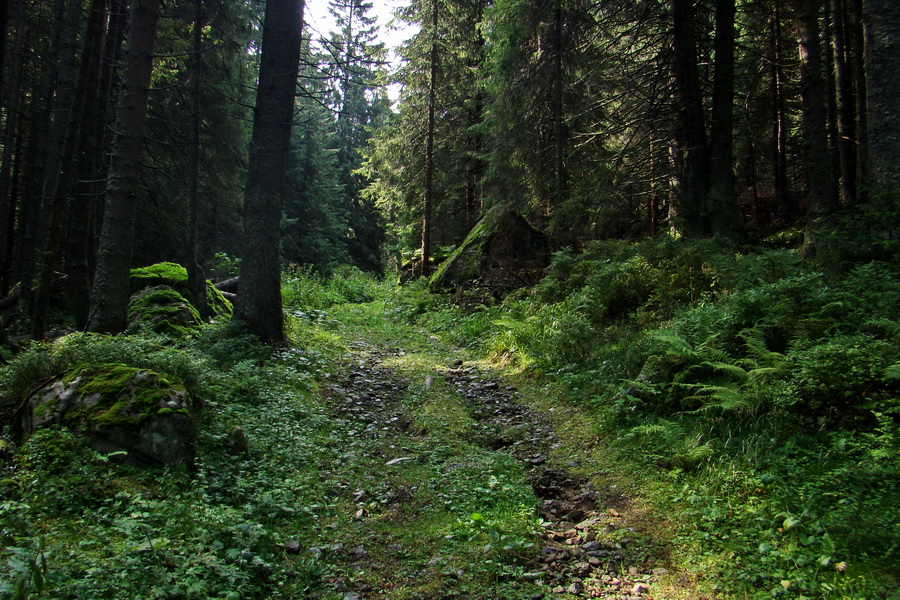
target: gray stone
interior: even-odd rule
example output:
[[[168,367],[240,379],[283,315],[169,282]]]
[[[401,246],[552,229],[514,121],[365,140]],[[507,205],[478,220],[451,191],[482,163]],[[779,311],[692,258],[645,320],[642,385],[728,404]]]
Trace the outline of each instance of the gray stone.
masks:
[[[195,457],[196,430],[191,399],[181,382],[173,377],[148,370],[130,367],[120,364],[85,364],[55,377],[34,391],[19,410],[18,417],[24,443],[38,429],[62,425],[85,435],[91,448],[103,454],[115,454],[114,460],[144,468],[166,465],[192,465]]]

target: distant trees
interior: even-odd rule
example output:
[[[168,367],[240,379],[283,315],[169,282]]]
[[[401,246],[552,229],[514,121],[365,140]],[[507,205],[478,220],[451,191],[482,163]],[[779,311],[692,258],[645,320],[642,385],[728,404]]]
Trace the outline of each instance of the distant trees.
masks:
[[[865,0],[864,4],[867,39],[865,64],[867,92],[865,98],[869,112],[867,116],[869,149],[871,160],[871,184],[882,192],[900,194],[900,117],[897,110],[900,91],[900,5],[890,0]]]
[[[21,306],[17,315],[4,308],[1,322],[41,336],[58,307],[71,326],[114,332],[124,327],[128,268],[170,259],[190,266],[194,301],[202,306],[203,271],[214,266],[216,252],[243,258],[247,281],[237,314],[265,339],[280,340],[277,276],[286,263],[327,271],[347,262],[374,272],[388,263],[426,274],[462,241],[493,206],[513,210],[549,237],[552,248],[580,247],[592,238],[651,236],[667,230],[683,236],[755,236],[790,227],[805,230],[806,250],[828,252],[826,230],[841,221],[831,216],[889,198],[897,189],[898,7],[886,0],[670,0],[653,2],[562,0],[412,0],[398,15],[418,30],[400,51],[402,63],[390,77],[369,1],[333,0],[334,31],[314,40],[295,22],[277,45],[286,51],[279,60],[299,67],[300,87],[285,83],[292,73],[272,77],[261,51],[258,5],[217,0],[172,0],[151,27],[156,0],[9,0],[0,10],[0,306]],[[278,115],[250,127],[257,74],[264,94],[278,90]],[[389,80],[403,86],[396,108],[390,105],[384,86]],[[260,97],[255,118],[269,112]]]
[[[450,201],[461,187],[481,191],[482,205],[507,204],[552,236],[556,246],[576,246],[591,238],[653,234],[666,228],[686,236],[731,236],[797,224],[806,230],[806,248],[812,253],[819,228],[829,224],[829,215],[865,199],[868,163],[867,152],[886,157],[892,133],[887,102],[894,76],[883,71],[897,18],[893,5],[874,0],[863,9],[863,0],[671,0],[665,3],[612,1],[600,5],[563,0],[535,4],[513,0],[491,2],[440,0],[441,12],[456,16],[429,23],[429,2],[413,2],[405,16],[422,28],[404,50],[407,62],[397,74],[405,88],[393,129],[382,131],[369,155],[368,168],[373,181],[369,189],[397,222],[394,228],[411,250],[417,246],[411,235],[432,203],[440,216],[436,245],[459,244],[474,221]],[[431,195],[423,177],[431,171],[413,166],[428,149],[429,48],[426,35],[435,26],[448,41],[438,46],[440,58],[434,105],[440,118],[433,128],[435,160]],[[469,22],[471,44],[452,36],[454,24]],[[873,66],[863,65],[866,21],[869,36],[880,35],[866,52]],[[455,119],[455,106],[467,106],[471,118],[465,125]],[[870,110],[881,109],[881,119],[869,127]],[[887,133],[871,143],[865,136],[879,128]],[[479,165],[462,176],[458,164]],[[464,80],[476,83],[464,94]]]

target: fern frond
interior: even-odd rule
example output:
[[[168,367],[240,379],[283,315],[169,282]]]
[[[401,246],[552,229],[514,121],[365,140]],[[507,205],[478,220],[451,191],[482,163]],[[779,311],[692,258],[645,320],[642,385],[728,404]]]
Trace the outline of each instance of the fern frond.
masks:
[[[736,364],[730,364],[726,362],[718,361],[706,361],[701,364],[710,368],[716,373],[727,375],[742,382],[748,379],[748,371]]]
[[[754,384],[758,384],[766,381],[782,373],[782,368],[779,366],[774,366],[772,367],[759,367],[748,372],[748,380]]]
[[[630,432],[638,435],[659,437],[670,439],[684,436],[684,431],[683,426],[676,422],[665,419],[659,419],[657,422],[645,425],[637,426],[631,429]]]
[[[900,379],[900,363],[896,363],[889,366],[883,371],[883,375],[885,379]]]
[[[686,339],[675,331],[667,329],[654,331],[650,335],[654,340],[660,343],[663,347],[663,352],[665,355],[686,356],[694,356],[695,350]]]
[[[724,412],[749,412],[754,408],[754,404],[743,394],[737,389],[725,386],[707,386],[694,395],[685,399],[702,401],[702,406],[689,413],[696,414],[716,410]]]

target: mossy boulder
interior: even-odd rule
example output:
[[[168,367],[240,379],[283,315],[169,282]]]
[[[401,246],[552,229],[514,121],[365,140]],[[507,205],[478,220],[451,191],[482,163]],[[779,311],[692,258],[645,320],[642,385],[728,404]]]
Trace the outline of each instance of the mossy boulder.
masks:
[[[130,279],[130,292],[132,296],[132,303],[140,295],[152,289],[167,288],[173,290],[178,294],[196,310],[196,298],[192,298],[189,286],[187,269],[179,264],[171,262],[162,262],[156,264],[131,270]],[[213,319],[226,320],[230,319],[233,313],[232,303],[217,289],[211,281],[206,281],[205,299],[208,309],[208,316]],[[186,332],[182,329],[172,330],[163,325],[160,332],[180,335]],[[160,319],[160,321],[171,322],[171,319]],[[139,316],[129,313],[129,322],[132,316]],[[172,306],[168,301],[162,304]],[[156,299],[162,299],[157,293]],[[187,317],[187,312],[182,315]]]
[[[195,457],[196,430],[191,399],[183,384],[176,378],[152,371],[114,364],[83,364],[50,380],[31,393],[19,410],[18,417],[23,443],[37,431],[52,426],[62,426],[86,435],[91,448],[106,455],[115,453],[113,459],[144,468],[165,465],[192,465]]]
[[[148,266],[132,269],[130,273],[130,290],[132,294],[148,287],[167,286],[176,290],[183,295],[187,295],[188,279],[187,269],[179,264],[171,262],[163,262]]]
[[[144,289],[134,294],[130,301],[128,313],[129,330],[135,330],[144,325],[148,325],[154,332],[183,337],[188,335],[203,323],[196,309],[184,296],[174,289],[164,285]]]
[[[507,290],[535,284],[541,277],[550,257],[549,243],[546,235],[532,225],[522,216],[503,206],[497,206],[488,211],[485,215],[473,228],[467,237],[436,270],[429,280],[429,286],[432,290],[463,287],[477,281],[484,286],[500,290]]]

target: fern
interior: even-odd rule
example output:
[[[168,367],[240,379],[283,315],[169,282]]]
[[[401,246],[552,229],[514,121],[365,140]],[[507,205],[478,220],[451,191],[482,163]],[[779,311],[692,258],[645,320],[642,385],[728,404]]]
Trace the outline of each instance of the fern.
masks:
[[[703,385],[694,395],[688,396],[685,400],[697,400],[702,402],[702,406],[694,411],[688,411],[694,414],[716,410],[724,412],[751,412],[757,408],[754,402],[738,388],[727,386]]]
[[[885,379],[892,380],[900,380],[900,362],[894,364],[889,366],[883,371],[883,375]]]

